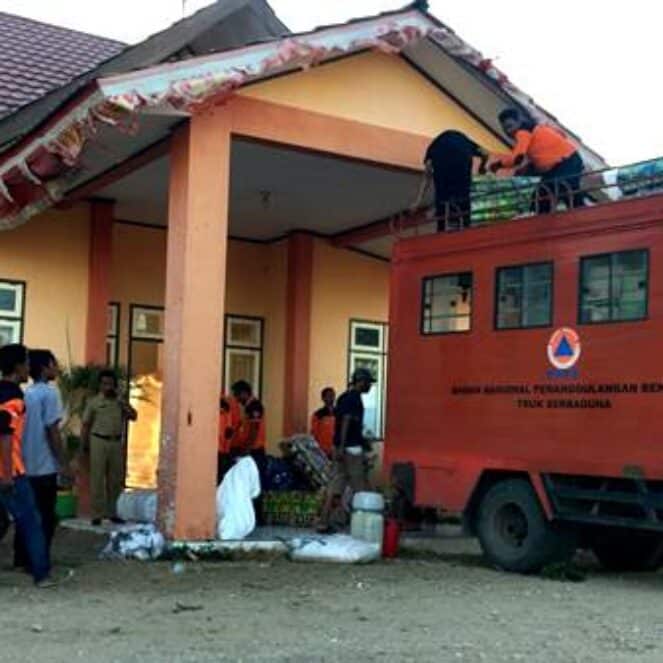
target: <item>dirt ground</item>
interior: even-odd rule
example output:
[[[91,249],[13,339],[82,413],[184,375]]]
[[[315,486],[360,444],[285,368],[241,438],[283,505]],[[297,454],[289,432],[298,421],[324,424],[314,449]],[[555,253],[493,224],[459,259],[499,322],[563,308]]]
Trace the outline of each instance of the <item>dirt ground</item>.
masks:
[[[586,581],[577,583],[501,574],[485,566],[473,541],[452,539],[439,541],[435,554],[409,552],[397,561],[359,567],[295,564],[287,561],[186,563],[183,573],[174,573],[172,563],[99,562],[95,556],[105,541],[92,534],[60,530],[55,551],[57,566],[75,569],[75,576],[57,590],[34,590],[28,578],[6,569],[10,559],[8,541],[0,545],[0,661],[162,663],[224,661],[433,661],[557,663],[659,663],[663,658],[663,574],[610,575],[590,566]]]

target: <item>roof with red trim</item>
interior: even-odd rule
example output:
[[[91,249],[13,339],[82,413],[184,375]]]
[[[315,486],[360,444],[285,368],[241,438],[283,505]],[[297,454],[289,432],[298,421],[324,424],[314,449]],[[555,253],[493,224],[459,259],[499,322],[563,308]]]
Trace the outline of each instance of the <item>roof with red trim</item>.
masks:
[[[273,76],[287,74],[372,49],[402,57],[506,144],[508,140],[497,121],[500,110],[515,105],[527,111],[533,118],[564,129],[577,144],[589,169],[605,168],[605,161],[537,104],[489,60],[426,10],[426,3],[417,1],[399,10],[293,35],[277,19],[266,0],[221,0],[141,43],[129,48],[68,84],[47,94],[20,111],[0,119],[0,230],[16,226],[66,197],[79,186],[166,139],[181,119],[207,106],[223,103],[241,87]]]
[[[126,46],[121,42],[44,23],[11,14],[0,12],[0,43],[2,47],[0,54],[0,117],[10,114],[29,103],[41,97],[53,89],[66,84],[79,75],[89,70],[123,50]]]

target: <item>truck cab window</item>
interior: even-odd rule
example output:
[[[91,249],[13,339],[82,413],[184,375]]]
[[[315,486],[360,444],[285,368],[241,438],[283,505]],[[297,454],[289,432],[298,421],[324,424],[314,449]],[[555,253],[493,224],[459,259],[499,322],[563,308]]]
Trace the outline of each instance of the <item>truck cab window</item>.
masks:
[[[473,275],[469,272],[425,278],[423,282],[422,323],[422,333],[426,335],[465,332],[471,329],[471,315]]]
[[[586,257],[581,260],[580,275],[580,322],[586,324],[608,322],[617,322],[641,320],[646,318],[648,305],[648,250],[634,250],[623,252]]]
[[[500,268],[497,271],[496,306],[496,329],[516,329],[548,326],[552,324],[552,303],[553,269],[552,262]]]

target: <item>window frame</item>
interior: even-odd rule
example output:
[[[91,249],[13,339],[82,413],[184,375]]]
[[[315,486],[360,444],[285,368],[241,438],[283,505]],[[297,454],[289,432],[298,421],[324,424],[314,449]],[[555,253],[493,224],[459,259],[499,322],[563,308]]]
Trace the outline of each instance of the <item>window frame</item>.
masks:
[[[223,349],[222,347],[223,367],[222,383],[224,391],[229,392],[232,385],[228,384],[228,354],[234,350],[254,353],[259,357],[258,366],[258,384],[252,384],[255,397],[262,399],[263,393],[265,346],[266,322],[264,317],[229,313],[224,315]],[[259,332],[260,344],[256,345],[228,343],[228,338],[229,324],[234,319],[259,323]]]
[[[152,341],[157,342],[163,342],[165,337],[165,306],[135,304],[131,304],[130,309],[129,326],[130,324],[129,335],[130,340],[137,341],[144,341],[148,342]],[[159,313],[163,314],[164,320],[164,330],[162,334],[141,333],[135,334],[134,318],[135,312],[138,310],[154,313]]]
[[[350,318],[348,328],[347,369],[347,384],[351,383],[353,360],[354,356],[375,358],[379,361],[383,380],[381,387],[379,401],[381,411],[379,424],[380,430],[375,433],[380,435],[374,441],[379,443],[384,442],[386,435],[388,372],[389,336],[390,331],[388,322],[356,318]],[[354,330],[356,326],[380,327],[380,337],[382,344],[380,348],[374,348],[370,349],[366,346],[356,345],[354,341]]]
[[[638,248],[634,249],[629,249],[613,251],[581,256],[578,263],[577,285],[578,289],[577,294],[577,324],[590,326],[612,324],[624,324],[641,323],[650,319],[649,301],[650,297],[651,259],[649,248]],[[645,287],[645,307],[643,315],[637,318],[625,319],[621,318],[595,321],[587,321],[583,320],[583,289],[584,289],[583,270],[584,264],[589,260],[604,258],[610,258],[609,286],[610,308],[610,314],[612,314],[613,258],[615,256],[630,253],[645,253],[646,276]]]
[[[130,304],[129,309],[129,327],[128,342],[127,365],[127,373],[130,380],[134,378],[132,365],[133,355],[133,342],[141,342],[153,344],[162,344],[165,340],[165,329],[163,336],[159,337],[155,335],[139,336],[134,336],[134,315],[136,310],[142,310],[157,311],[162,312],[165,316],[165,307],[163,306],[136,304]]]
[[[420,292],[420,316],[419,328],[420,336],[427,337],[468,334],[472,333],[474,325],[474,311],[476,302],[474,298],[475,286],[475,278],[473,269],[463,271],[439,273],[434,275],[424,276],[421,281]],[[471,303],[469,315],[467,316],[469,320],[469,326],[467,330],[449,331],[430,331],[426,332],[424,329],[424,304],[426,295],[425,290],[427,281],[430,281],[441,278],[456,277],[467,274],[472,277],[472,283],[470,289],[470,299]]]
[[[556,273],[554,260],[539,261],[495,267],[494,300],[494,306],[493,325],[494,331],[500,332],[511,331],[524,331],[534,329],[544,329],[554,327],[554,315],[555,281]],[[529,325],[522,324],[522,320],[524,309],[521,309],[520,316],[521,322],[520,326],[499,327],[499,318],[500,272],[504,270],[513,269],[519,269],[523,270],[529,267],[549,266],[551,267],[550,297],[549,308],[549,322],[545,324]]]
[[[116,301],[108,302],[108,310],[115,310],[114,319],[115,326],[114,330],[107,330],[106,338],[107,350],[107,358],[109,366],[115,369],[119,366],[120,342],[122,317],[121,314],[121,303]],[[112,349],[112,353],[108,351],[109,345]]]
[[[17,343],[24,343],[26,309],[27,287],[26,281],[6,278],[0,278],[0,286],[5,285],[11,286],[20,289],[21,295],[20,307],[16,314],[12,315],[0,311],[0,322],[4,321],[11,323],[18,324],[19,331]]]

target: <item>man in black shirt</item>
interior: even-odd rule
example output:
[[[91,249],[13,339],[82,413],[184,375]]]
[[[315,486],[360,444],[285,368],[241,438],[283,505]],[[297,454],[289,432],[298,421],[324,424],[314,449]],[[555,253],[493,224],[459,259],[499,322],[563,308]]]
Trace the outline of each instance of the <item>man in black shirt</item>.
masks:
[[[425,173],[416,202],[412,206],[414,210],[419,209],[432,181],[435,188],[435,207],[438,232],[444,232],[448,227],[447,220],[454,226],[465,228],[469,227],[471,216],[471,190],[473,163],[474,156],[482,160],[478,172],[484,172],[490,154],[462,133],[453,129],[442,133],[430,144],[424,157]]]
[[[332,477],[328,486],[325,502],[321,516],[318,531],[322,533],[330,533],[334,531],[330,521],[334,502],[343,496],[347,485],[356,493],[367,489],[367,480],[365,455],[371,448],[363,434],[364,407],[361,395],[369,392],[375,380],[368,369],[360,368],[353,373],[350,388],[338,398],[335,410],[336,421],[334,443]]]

